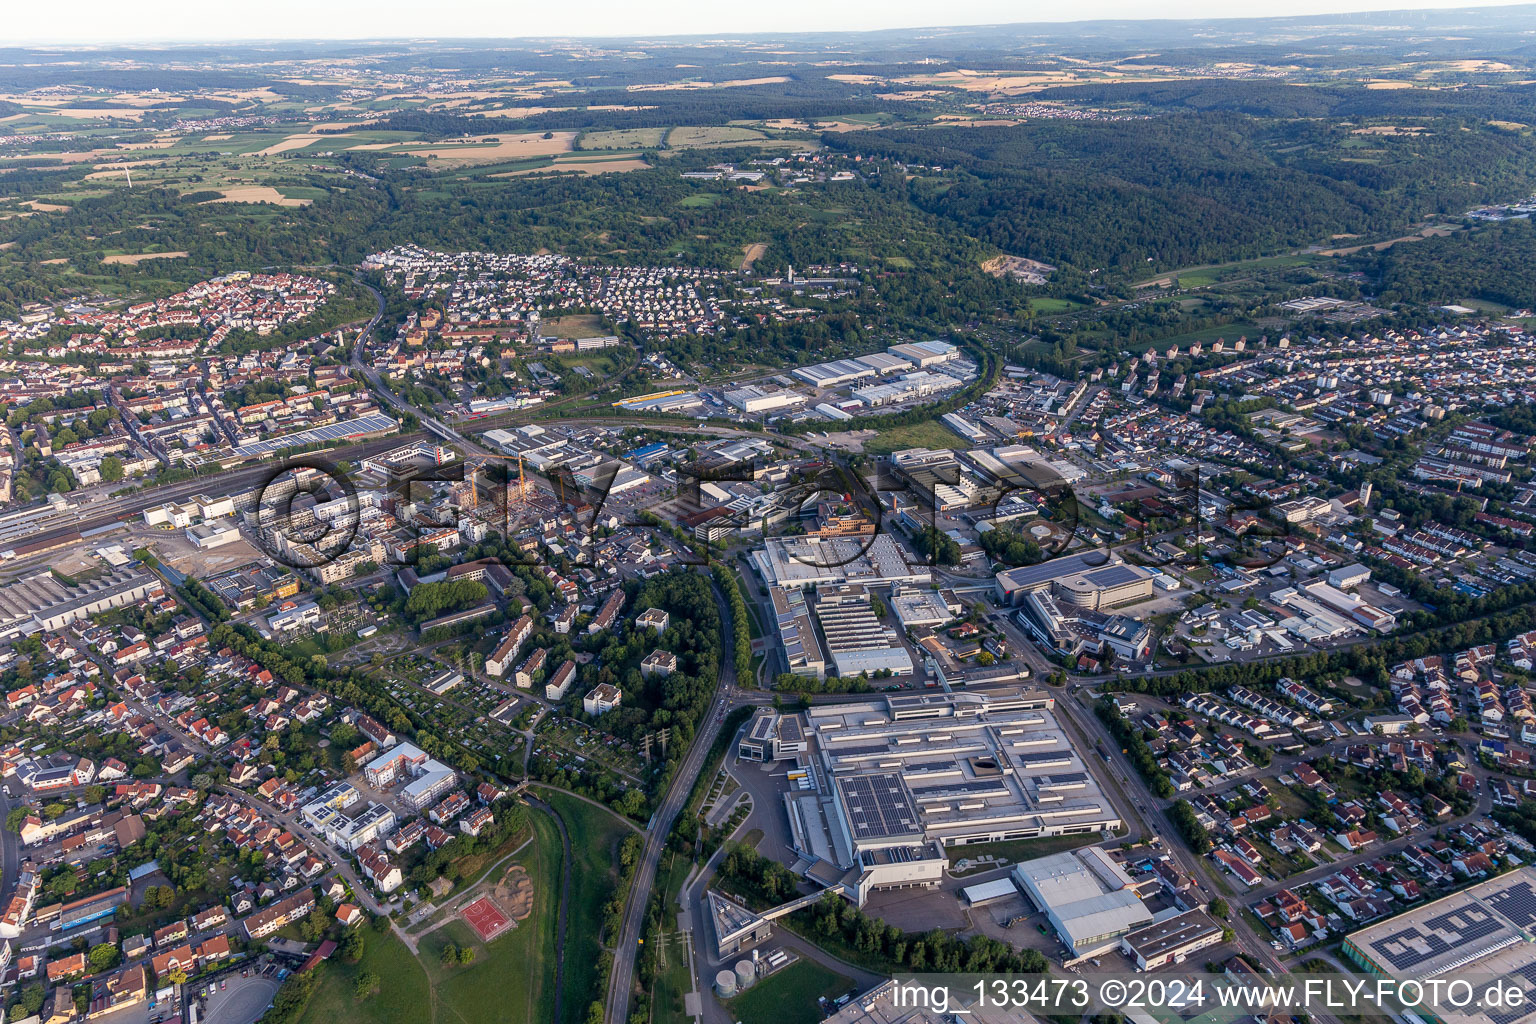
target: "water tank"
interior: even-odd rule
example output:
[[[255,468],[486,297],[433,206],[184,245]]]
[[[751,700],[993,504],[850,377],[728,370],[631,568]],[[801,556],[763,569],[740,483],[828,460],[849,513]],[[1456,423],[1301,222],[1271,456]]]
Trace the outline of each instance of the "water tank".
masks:
[[[735,967],[735,974],[738,990],[744,990],[750,987],[756,980],[756,972],[755,965],[749,960],[744,959],[738,962]]]
[[[715,980],[716,993],[722,998],[730,998],[736,995],[737,989],[736,975],[731,970],[722,970],[717,973]]]

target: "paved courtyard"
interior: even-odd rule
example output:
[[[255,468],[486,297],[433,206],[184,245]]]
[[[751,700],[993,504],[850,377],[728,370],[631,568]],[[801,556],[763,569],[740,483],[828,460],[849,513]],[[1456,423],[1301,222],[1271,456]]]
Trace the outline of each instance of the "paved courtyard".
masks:
[[[257,976],[248,978],[235,975],[227,977],[228,987],[214,992],[207,999],[205,1014],[202,1019],[208,1024],[254,1024],[266,1011],[281,984],[273,978]]]

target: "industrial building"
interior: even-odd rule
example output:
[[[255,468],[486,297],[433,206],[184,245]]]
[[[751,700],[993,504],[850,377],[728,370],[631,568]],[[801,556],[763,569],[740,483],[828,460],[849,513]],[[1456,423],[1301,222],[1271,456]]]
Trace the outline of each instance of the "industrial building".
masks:
[[[118,886],[97,894],[73,901],[62,906],[52,924],[55,931],[63,932],[113,916],[117,908],[130,902],[128,887]]]
[[[824,585],[818,588],[815,611],[838,675],[845,678],[885,671],[899,675],[912,674],[913,666],[909,653],[892,630],[882,624],[874,613],[868,589],[858,584]]]
[[[879,371],[869,364],[851,359],[844,359],[797,368],[791,372],[794,376],[820,389],[826,389],[875,376]]]
[[[1536,867],[1524,866],[1349,934],[1342,945],[1343,955],[1372,975],[1421,981],[1455,974],[1484,978],[1522,978],[1528,983],[1536,974],[1536,944],[1528,939],[1536,928]],[[1456,1019],[1471,1024],[1516,1024],[1536,1014],[1536,1004],[1527,999],[1523,1006],[1492,1010],[1475,1004],[1457,1010]],[[1444,1024],[1441,1017],[1416,1006],[1416,1015],[1435,1024]]]
[[[794,759],[788,776],[796,788],[784,795],[793,845],[802,858],[796,869],[861,904],[876,890],[938,884],[949,862],[948,848],[968,844],[1066,834],[1091,835],[1117,827],[1120,820],[1051,714],[1054,700],[1043,691],[1014,687],[984,692],[889,695],[865,701],[816,707],[794,716],[762,711],[741,740],[740,756],[757,760]]]
[[[889,605],[904,629],[938,626],[948,622],[959,616],[965,609],[952,590],[913,589],[897,586],[892,588]]]
[[[798,536],[765,538],[763,546],[750,554],[749,562],[767,587],[803,588],[842,583],[857,583],[876,587],[902,583],[927,586],[932,578],[927,567],[908,565],[891,536],[881,533],[871,536]]]
[[[1333,587],[1343,590],[1358,586],[1368,581],[1371,577],[1371,569],[1356,563],[1331,570],[1327,575],[1327,582]]]
[[[1012,877],[1037,908],[1043,911],[1065,945],[1071,949],[1074,960],[1096,955],[1118,947],[1122,937],[1152,922],[1153,918],[1137,893],[1135,883],[1105,850],[1098,847],[1086,847],[1022,862],[1014,867]]]
[[[741,411],[749,414],[791,408],[804,404],[806,397],[792,390],[769,390],[753,385],[747,385],[741,388],[726,391],[722,394],[726,402]]]
[[[185,531],[187,537],[197,548],[205,550],[219,547],[242,540],[238,527],[231,522],[216,522],[201,523],[190,527]]]
[[[1301,584],[1300,589],[1306,596],[1333,611],[1348,618],[1353,622],[1382,633],[1391,632],[1397,625],[1396,617],[1391,613],[1370,604],[1321,579]]]
[[[1121,950],[1136,963],[1138,970],[1154,970],[1169,964],[1182,963],[1192,954],[1223,942],[1224,927],[1201,909],[1192,909],[1126,934],[1121,940]]]
[[[0,641],[8,641],[20,636],[44,631],[53,632],[91,616],[133,604],[161,590],[163,585],[155,576],[134,568],[119,569],[84,583],[67,585],[57,579],[47,567],[0,588]]]
[[[901,358],[920,368],[947,362],[960,356],[958,348],[951,344],[935,340],[895,345],[888,348],[890,354]]]
[[[715,961],[721,961],[768,940],[772,935],[771,924],[766,920],[735,901],[711,889],[707,891],[708,916],[715,943]]]
[[[954,389],[962,383],[949,375],[920,370],[902,375],[888,382],[865,385],[851,390],[850,395],[868,406],[875,407],[911,401]]]
[[[1109,614],[1059,600],[1044,588],[1025,592],[1018,610],[1014,613],[1015,619],[1032,637],[1058,654],[1070,657],[1090,653],[1097,657],[1118,657],[1130,661],[1143,661],[1151,657],[1152,633],[1149,624],[1118,614]]]
[[[1067,555],[1032,565],[1003,570],[996,574],[994,589],[999,602],[1018,607],[1027,593],[1046,589],[1060,601],[1082,608],[1097,610],[1115,607],[1154,596],[1153,574],[1139,566],[1123,562],[1116,556],[1093,552]]]
[[[826,661],[807,606],[804,592],[775,586],[768,591],[781,647],[788,671],[794,674],[824,678]]]
[[[781,715],[765,709],[755,714],[739,744],[739,753],[742,759],[765,762],[787,759],[804,753],[807,748],[807,740],[802,721],[798,715]]]

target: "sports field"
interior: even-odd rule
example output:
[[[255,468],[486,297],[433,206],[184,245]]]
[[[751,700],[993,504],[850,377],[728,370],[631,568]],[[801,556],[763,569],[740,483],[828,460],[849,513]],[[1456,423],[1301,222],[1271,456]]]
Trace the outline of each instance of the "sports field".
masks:
[[[481,897],[464,908],[461,913],[464,920],[476,933],[481,942],[488,942],[497,937],[512,924],[511,918],[506,914],[488,897]]]

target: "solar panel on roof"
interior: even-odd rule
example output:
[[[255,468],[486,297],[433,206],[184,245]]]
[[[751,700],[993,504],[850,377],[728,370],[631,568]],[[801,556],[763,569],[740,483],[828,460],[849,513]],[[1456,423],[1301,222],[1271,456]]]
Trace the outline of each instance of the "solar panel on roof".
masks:
[[[1536,1011],[1536,989],[1526,987],[1524,1000],[1522,1005],[1488,1013],[1493,1024],[1511,1024],[1528,1016]],[[1536,961],[1516,969],[1513,974],[1536,986]]]
[[[1086,578],[1095,584],[1101,586],[1116,586],[1138,580],[1140,576],[1137,571],[1126,565],[1115,565],[1104,567],[1086,574]]]
[[[1527,928],[1536,922],[1536,891],[1528,882],[1521,882],[1486,898],[1486,902],[1499,913],[1521,928]]]

